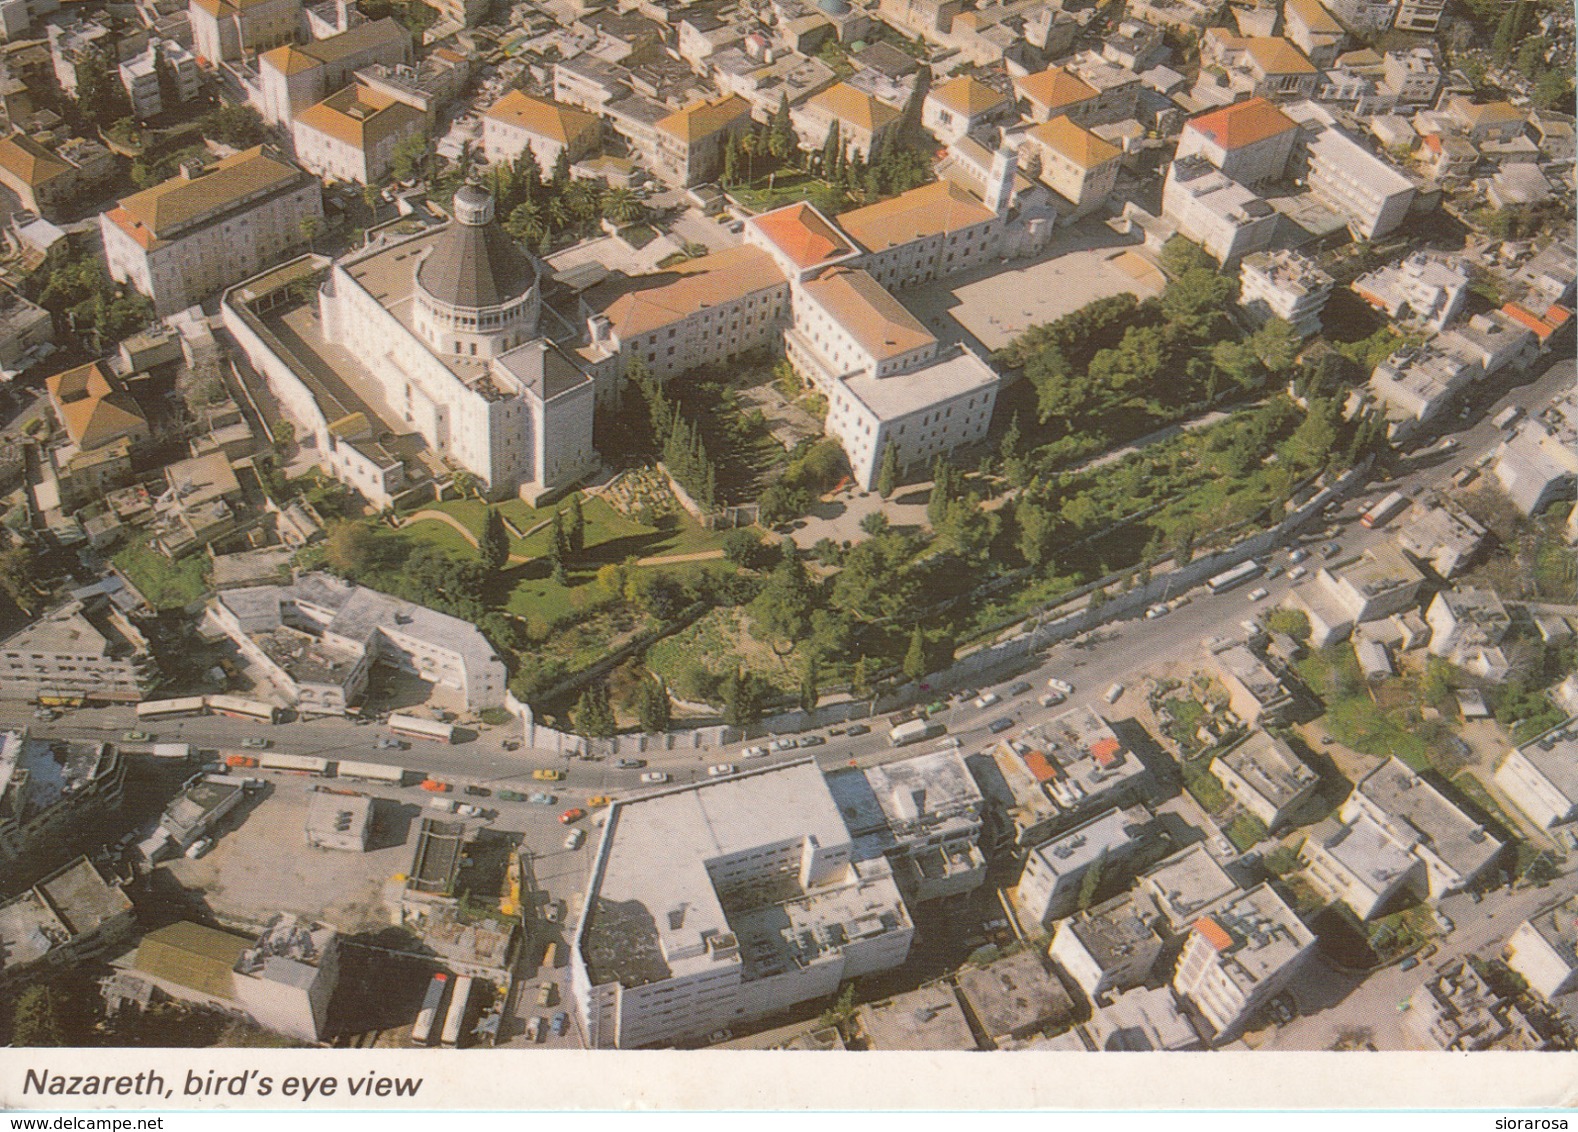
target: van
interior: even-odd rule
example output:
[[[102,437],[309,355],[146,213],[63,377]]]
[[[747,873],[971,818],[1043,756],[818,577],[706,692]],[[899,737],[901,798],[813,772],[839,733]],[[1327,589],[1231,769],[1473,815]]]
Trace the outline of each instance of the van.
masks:
[[[1107,703],[1113,704],[1124,695],[1125,691],[1124,685],[1120,683],[1113,683],[1106,691],[1103,697]]]

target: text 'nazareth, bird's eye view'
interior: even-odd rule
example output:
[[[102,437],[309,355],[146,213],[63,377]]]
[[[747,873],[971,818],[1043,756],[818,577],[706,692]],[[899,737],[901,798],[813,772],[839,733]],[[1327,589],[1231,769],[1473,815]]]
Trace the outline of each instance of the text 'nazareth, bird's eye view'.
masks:
[[[0,1045],[579,1050],[1364,1051],[1573,1050],[1578,1040],[1578,396],[1575,387],[1574,11],[1555,0],[0,0]]]

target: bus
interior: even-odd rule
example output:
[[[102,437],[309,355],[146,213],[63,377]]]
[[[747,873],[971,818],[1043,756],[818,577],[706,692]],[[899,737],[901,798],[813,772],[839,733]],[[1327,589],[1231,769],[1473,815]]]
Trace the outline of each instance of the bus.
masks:
[[[214,712],[231,718],[253,720],[274,724],[279,722],[279,709],[269,704],[228,695],[213,695],[206,697],[207,707]]]
[[[449,724],[398,713],[388,716],[387,725],[394,734],[415,738],[421,738],[446,743],[454,743],[455,728]]]
[[[87,705],[88,700],[85,694],[53,689],[41,691],[37,698],[37,704],[42,707],[49,708],[79,708]]]
[[[404,768],[379,764],[341,760],[337,767],[337,777],[341,778],[362,779],[398,785],[403,785],[407,772]]]
[[[1261,564],[1252,559],[1209,579],[1207,584],[1213,594],[1220,594],[1259,576],[1263,571]]]
[[[329,761],[318,757],[288,754],[277,752],[262,752],[257,757],[257,765],[260,769],[293,772],[324,776],[328,775],[331,765]]]
[[[946,733],[946,726],[937,720],[911,720],[892,728],[889,733],[890,746],[898,747],[932,738]]]
[[[411,1038],[414,1044],[423,1045],[428,1043],[432,1032],[432,1028],[444,996],[449,977],[443,973],[437,973],[431,979],[412,1029]]]
[[[1365,528],[1373,528],[1383,524],[1402,511],[1409,501],[1408,497],[1399,492],[1394,491],[1381,499],[1362,515],[1361,522]]]
[[[444,1024],[441,1037],[441,1045],[452,1048],[458,1046],[462,1033],[465,1015],[469,1006],[473,981],[471,976],[463,975],[457,978],[450,1006]]]
[[[136,714],[139,721],[201,715],[205,713],[206,707],[205,697],[200,696],[140,702],[136,706]]]

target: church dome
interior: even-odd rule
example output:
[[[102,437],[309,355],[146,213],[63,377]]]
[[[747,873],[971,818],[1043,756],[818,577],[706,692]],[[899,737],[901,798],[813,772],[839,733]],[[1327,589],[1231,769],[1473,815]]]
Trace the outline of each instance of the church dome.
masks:
[[[527,294],[538,281],[532,262],[495,221],[493,196],[481,188],[467,185],[458,190],[454,199],[455,222],[417,268],[417,284],[430,298],[451,308],[480,309],[507,305]]]

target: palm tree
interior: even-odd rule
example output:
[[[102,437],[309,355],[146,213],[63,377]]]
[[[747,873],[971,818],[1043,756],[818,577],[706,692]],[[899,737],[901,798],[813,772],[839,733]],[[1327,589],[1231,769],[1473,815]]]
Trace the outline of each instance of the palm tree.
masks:
[[[602,203],[602,215],[616,224],[626,224],[633,223],[641,217],[643,209],[641,203],[632,190],[626,187],[613,187],[604,195]]]
[[[542,235],[541,207],[533,201],[527,200],[515,207],[511,212],[504,224],[505,231],[515,240],[525,243],[534,242]]]
[[[599,212],[599,200],[596,186],[591,182],[584,180],[576,180],[566,187],[564,195],[565,206],[570,214],[579,222],[588,222],[596,218]]]
[[[556,230],[564,228],[569,218],[569,210],[563,197],[555,196],[546,203],[545,216],[549,227]]]
[[[747,157],[747,169],[746,180],[748,184],[754,182],[754,161],[758,151],[756,134],[747,132],[740,139],[742,153]]]

